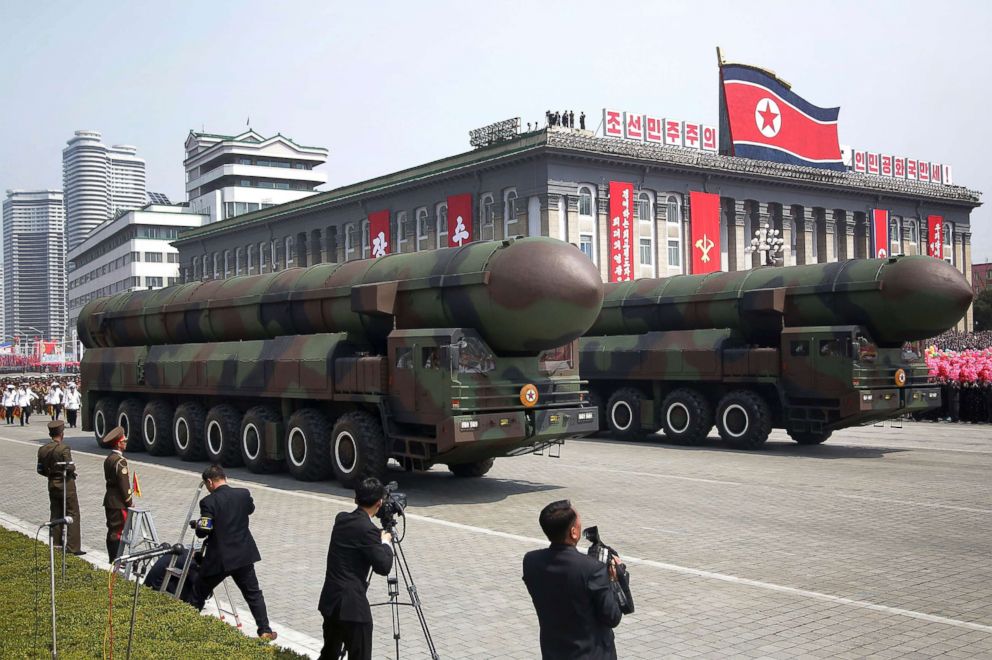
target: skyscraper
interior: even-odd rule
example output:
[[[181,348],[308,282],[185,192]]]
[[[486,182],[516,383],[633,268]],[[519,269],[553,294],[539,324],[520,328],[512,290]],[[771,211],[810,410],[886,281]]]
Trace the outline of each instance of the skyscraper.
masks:
[[[66,321],[65,218],[62,190],[7,190],[7,196],[3,203],[3,266],[5,331],[8,336],[18,336],[24,341],[29,337],[62,338]]]
[[[139,208],[146,203],[145,161],[137,156],[137,148],[126,145],[105,146],[101,141],[101,135],[98,131],[80,130],[67,143],[67,147],[63,151],[63,179],[65,195],[66,225],[69,249],[82,242],[93,228],[121,211]]]

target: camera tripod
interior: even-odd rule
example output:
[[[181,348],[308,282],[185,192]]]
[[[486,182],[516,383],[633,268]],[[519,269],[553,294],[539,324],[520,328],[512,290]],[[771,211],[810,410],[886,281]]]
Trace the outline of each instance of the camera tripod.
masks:
[[[430,656],[434,660],[440,660],[424,614],[418,592],[402,547],[402,538],[396,535],[397,524],[395,518],[384,520],[384,531],[389,532],[392,536],[391,542],[394,554],[394,558],[392,575],[387,576],[387,587],[388,601],[372,604],[372,607],[389,605],[391,610],[393,635],[395,646],[396,660],[400,658],[400,606],[412,606],[415,610],[422,629]],[[399,580],[400,576],[410,597],[409,603],[399,601]],[[366,586],[371,582],[372,572],[370,571]]]

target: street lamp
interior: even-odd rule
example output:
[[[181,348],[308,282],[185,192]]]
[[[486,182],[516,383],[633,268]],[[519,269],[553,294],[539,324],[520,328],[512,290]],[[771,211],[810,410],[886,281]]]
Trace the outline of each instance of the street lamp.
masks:
[[[755,231],[755,236],[751,239],[750,246],[745,249],[745,253],[750,254],[757,252],[761,255],[760,260],[762,265],[773,265],[778,266],[784,264],[783,253],[784,239],[780,237],[780,230],[771,228],[768,223],[766,223]]]

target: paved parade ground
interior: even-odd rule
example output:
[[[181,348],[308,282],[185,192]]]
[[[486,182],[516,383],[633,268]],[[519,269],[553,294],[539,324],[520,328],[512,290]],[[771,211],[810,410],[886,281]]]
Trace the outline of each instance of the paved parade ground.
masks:
[[[440,467],[426,474],[393,473],[410,502],[405,548],[441,658],[538,658],[537,621],[520,574],[523,553],[545,545],[537,520],[538,511],[551,500],[570,498],[586,525],[598,524],[605,541],[619,550],[630,568],[637,611],[615,630],[620,658],[701,657],[992,657],[992,430],[987,426],[907,423],[903,429],[869,427],[841,432],[823,446],[799,447],[776,430],[765,451],[750,453],[725,449],[712,437],[709,446],[688,449],[654,442],[623,443],[594,439],[567,442],[560,458],[534,456],[500,459],[485,479],[457,480]],[[232,468],[232,485],[250,487],[257,507],[251,525],[263,558],[257,569],[271,617],[282,639],[295,640],[317,654],[322,620],[316,610],[333,516],[352,507],[350,493],[330,482],[307,484],[283,475],[263,476]],[[29,428],[0,427],[0,519],[36,525],[48,519],[45,481],[35,473],[35,458],[47,418],[41,415]],[[162,540],[175,542],[204,465],[135,453],[128,456],[145,496],[136,505],[152,511]],[[104,558],[103,457],[90,434],[68,430],[77,467],[84,550]],[[425,658],[423,640],[412,608],[401,612],[403,658]],[[377,608],[374,658],[393,657],[389,611]],[[370,600],[383,600],[385,579],[375,578]]]

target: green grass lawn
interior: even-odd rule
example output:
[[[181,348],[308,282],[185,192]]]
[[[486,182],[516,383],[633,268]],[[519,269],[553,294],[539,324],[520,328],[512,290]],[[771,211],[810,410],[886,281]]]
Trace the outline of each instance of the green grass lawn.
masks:
[[[210,616],[202,616],[191,607],[166,595],[141,587],[131,657],[145,659],[218,658],[299,658],[303,656],[245,636],[234,628]],[[47,546],[19,533],[0,528],[0,658],[50,658],[51,628]],[[71,555],[67,559],[67,571],[64,585],[56,575],[56,599],[58,619],[58,653],[63,658],[105,658],[105,635],[108,625],[108,574]],[[114,656],[125,657],[134,585],[118,576],[114,585],[113,602]],[[60,559],[56,556],[57,571]]]

